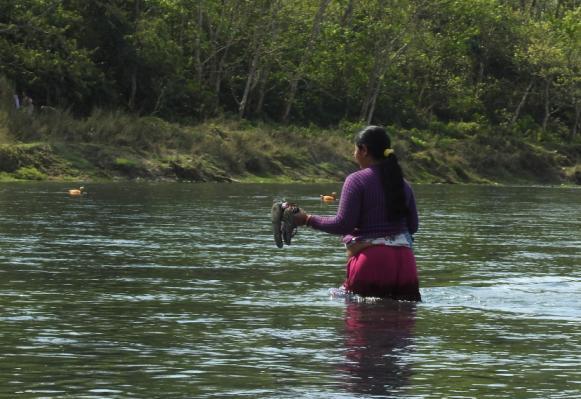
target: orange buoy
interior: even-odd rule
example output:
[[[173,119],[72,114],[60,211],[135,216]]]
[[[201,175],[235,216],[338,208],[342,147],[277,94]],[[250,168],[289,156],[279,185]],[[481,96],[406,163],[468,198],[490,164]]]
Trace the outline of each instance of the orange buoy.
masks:
[[[84,187],[80,187],[79,189],[70,189],[68,190],[68,194],[71,196],[80,196],[84,194],[86,194]]]
[[[320,195],[321,200],[324,202],[332,202],[336,200],[336,192],[334,192],[329,195]]]

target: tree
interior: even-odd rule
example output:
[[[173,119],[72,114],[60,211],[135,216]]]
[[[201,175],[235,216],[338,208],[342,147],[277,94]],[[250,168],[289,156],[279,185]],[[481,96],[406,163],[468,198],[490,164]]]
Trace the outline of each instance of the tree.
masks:
[[[272,56],[272,52],[269,52],[269,43],[276,38],[277,24],[277,16],[281,5],[279,0],[266,0],[264,3],[258,2],[254,5],[258,7],[252,10],[250,21],[252,24],[249,49],[251,56],[250,63],[242,96],[238,104],[238,113],[240,118],[244,117],[249,100],[251,92],[259,82],[260,72],[260,66],[264,62],[263,58],[268,54]],[[265,92],[261,92],[260,108],[264,99]],[[261,14],[262,10],[267,10]]]
[[[17,2],[3,2],[0,14],[0,73],[15,83],[18,91],[27,91],[35,100],[35,104],[72,106],[79,111],[88,109],[92,98],[103,76],[92,61],[90,50],[78,47],[78,41],[74,30],[83,22],[78,12],[68,10],[58,1],[49,2],[38,0],[21,0]]]
[[[313,19],[309,35],[305,44],[305,48],[301,55],[295,68],[291,75],[289,85],[289,89],[282,119],[283,123],[287,123],[289,119],[290,113],[294,104],[299,81],[302,77],[304,64],[307,58],[312,55],[312,51],[319,36],[327,7],[331,0],[319,0],[319,3],[317,11]]]

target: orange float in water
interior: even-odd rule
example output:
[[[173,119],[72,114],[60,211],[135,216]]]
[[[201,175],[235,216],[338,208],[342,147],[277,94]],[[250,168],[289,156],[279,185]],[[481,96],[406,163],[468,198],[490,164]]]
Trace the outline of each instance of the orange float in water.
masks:
[[[336,200],[336,192],[334,192],[329,195],[321,195],[320,197],[323,202],[332,202]]]

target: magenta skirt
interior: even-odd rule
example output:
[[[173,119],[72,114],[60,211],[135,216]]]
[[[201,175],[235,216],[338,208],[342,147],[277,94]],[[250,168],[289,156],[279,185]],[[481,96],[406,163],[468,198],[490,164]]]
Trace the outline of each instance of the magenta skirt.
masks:
[[[405,247],[380,245],[367,248],[358,254],[350,258],[347,263],[347,277],[344,284],[346,290],[365,297],[372,297],[391,298],[396,300],[421,301],[417,268],[413,251],[409,248]]]

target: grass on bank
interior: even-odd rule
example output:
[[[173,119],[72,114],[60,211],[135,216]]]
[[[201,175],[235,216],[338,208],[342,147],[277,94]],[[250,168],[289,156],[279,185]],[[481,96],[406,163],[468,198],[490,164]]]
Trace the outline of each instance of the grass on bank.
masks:
[[[17,167],[24,165],[35,167],[49,178],[63,179],[84,174],[91,178],[162,179],[204,181],[306,181],[310,180],[333,181],[340,179],[355,166],[350,158],[350,142],[335,134],[309,136],[304,132],[292,132],[288,128],[259,125],[253,127],[234,121],[211,121],[194,126],[179,126],[152,117],[142,118],[101,111],[97,111],[84,120],[76,119],[64,111],[51,111],[49,115],[42,113],[38,115],[17,114],[9,120],[8,127],[12,137],[11,144],[0,145],[0,169],[16,178],[24,178],[24,174],[16,174]],[[54,160],[44,154],[47,150],[52,153]],[[59,170],[53,169],[60,162]]]
[[[352,159],[354,133],[362,127],[361,123],[345,122],[332,129],[281,125],[226,118],[212,120],[192,126],[174,124],[152,116],[140,117],[116,111],[96,110],[86,118],[75,118],[66,110],[48,108],[29,113],[14,109],[6,82],[0,82],[0,180],[108,180],[123,179],[263,182],[319,182],[340,181],[357,167]],[[558,184],[564,182],[581,185],[581,168],[579,160],[581,141],[564,144],[558,136],[545,134],[542,142],[536,141],[536,132],[516,133],[505,127],[492,128],[475,122],[434,122],[421,129],[389,128],[395,150],[407,177],[411,182],[450,183],[525,183]]]

